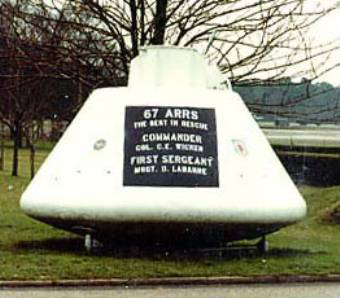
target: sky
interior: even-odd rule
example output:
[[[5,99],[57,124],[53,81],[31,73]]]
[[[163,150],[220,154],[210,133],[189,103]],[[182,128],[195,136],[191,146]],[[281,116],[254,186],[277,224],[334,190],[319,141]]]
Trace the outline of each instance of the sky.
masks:
[[[336,40],[335,44],[340,48],[340,12],[340,8],[337,9],[323,19],[319,21],[317,25],[310,29],[310,39],[316,43],[326,43],[333,40]],[[339,64],[339,66],[318,79],[318,81],[326,81],[336,86],[340,86],[340,49],[339,50],[333,51],[327,62],[331,65]],[[340,3],[340,1],[337,2]]]

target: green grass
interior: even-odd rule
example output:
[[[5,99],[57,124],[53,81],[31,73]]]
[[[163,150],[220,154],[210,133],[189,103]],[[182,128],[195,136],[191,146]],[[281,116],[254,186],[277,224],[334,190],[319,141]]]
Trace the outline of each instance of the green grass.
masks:
[[[272,274],[340,274],[340,225],[327,224],[322,220],[329,207],[340,201],[340,187],[318,188],[305,186],[301,187],[301,191],[307,201],[309,208],[309,216],[300,223],[281,230],[269,237],[271,249],[267,255],[262,256],[252,250],[234,251],[228,252],[222,257],[200,254],[153,251],[143,250],[139,253],[123,249],[117,249],[91,255],[86,253],[82,246],[82,239],[69,233],[58,230],[30,219],[21,212],[18,205],[20,195],[28,183],[28,152],[20,151],[20,177],[14,178],[10,176],[10,150],[6,149],[6,171],[0,173],[0,208],[1,212],[0,229],[0,260],[1,264],[0,279],[5,280],[47,279],[104,278],[122,277],[127,278],[143,277],[186,276],[213,276],[236,275],[248,276]],[[43,148],[37,152],[37,166],[41,163],[49,151]]]

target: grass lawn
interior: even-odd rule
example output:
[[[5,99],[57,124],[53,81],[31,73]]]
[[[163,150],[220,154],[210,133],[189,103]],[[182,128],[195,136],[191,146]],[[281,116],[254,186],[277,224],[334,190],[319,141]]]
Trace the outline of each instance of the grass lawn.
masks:
[[[263,256],[251,250],[236,251],[228,252],[222,257],[173,252],[167,253],[146,251],[138,253],[121,250],[113,250],[91,255],[86,253],[83,248],[83,240],[76,236],[30,219],[19,210],[18,204],[20,196],[29,180],[28,161],[28,152],[20,151],[20,177],[14,178],[10,176],[10,151],[6,148],[6,171],[0,173],[0,208],[1,212],[0,229],[0,260],[1,264],[0,280],[50,279],[103,278],[121,277],[126,278],[142,277],[187,276],[259,275],[274,274],[340,274],[340,225],[323,223],[322,219],[329,208],[340,201],[340,187],[317,188],[303,185],[300,189],[306,200],[309,208],[309,215],[304,221],[298,224],[284,229],[268,237],[271,249],[267,255]],[[37,151],[37,166],[41,163],[48,153],[48,148],[44,148]]]

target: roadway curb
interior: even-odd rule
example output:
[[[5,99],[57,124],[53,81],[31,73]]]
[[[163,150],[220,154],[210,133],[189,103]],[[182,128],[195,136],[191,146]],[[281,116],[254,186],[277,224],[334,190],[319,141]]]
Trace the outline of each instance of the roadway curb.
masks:
[[[0,288],[29,288],[34,287],[38,288],[43,287],[112,287],[118,286],[122,287],[149,286],[171,286],[210,285],[220,285],[243,284],[252,284],[256,283],[261,284],[286,283],[304,283],[327,282],[340,282],[340,275],[314,275],[301,275],[297,276],[289,275],[281,275],[275,276],[269,275],[267,276],[245,277],[236,276],[222,277],[199,277],[169,278],[152,278],[130,279],[121,279],[117,278],[109,279],[95,279],[73,280],[57,280],[17,281],[0,281]]]

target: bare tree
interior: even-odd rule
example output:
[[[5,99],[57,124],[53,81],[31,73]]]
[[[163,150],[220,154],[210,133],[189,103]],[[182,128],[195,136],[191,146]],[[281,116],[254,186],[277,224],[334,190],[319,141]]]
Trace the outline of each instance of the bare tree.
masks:
[[[3,171],[5,167],[5,129],[4,125],[0,120],[0,171]]]
[[[336,44],[312,44],[306,36],[306,31],[338,6],[335,2],[316,6],[316,1],[306,0],[230,0],[226,1],[214,0],[174,0],[170,1],[158,0],[66,0],[62,1],[2,0],[1,4],[12,8],[7,16],[7,23],[11,24],[11,37],[3,40],[12,47],[3,57],[3,61],[14,61],[22,66],[29,64],[32,70],[28,76],[10,74],[12,83],[8,86],[21,86],[25,77],[26,85],[32,86],[31,81],[40,81],[46,78],[62,79],[72,81],[77,87],[79,104],[94,87],[110,85],[114,86],[126,84],[131,59],[137,55],[141,46],[165,43],[202,49],[211,35],[216,34],[207,56],[217,63],[222,71],[235,85],[249,85],[263,83],[281,83],[280,77],[302,75],[310,81],[335,65],[325,65],[330,52],[336,48]],[[13,92],[6,97],[11,98],[13,108],[19,100]],[[17,116],[12,119],[22,117],[16,108]],[[12,52],[16,54],[11,57],[7,56]],[[2,9],[2,16],[7,15]]]
[[[262,82],[275,82],[283,76],[302,75],[311,80],[333,65],[324,65],[331,50],[335,48],[335,44],[312,44],[305,33],[322,18],[338,6],[336,2],[320,5],[310,0],[231,0],[227,1],[209,0],[174,0],[170,1],[158,0],[73,0],[57,1],[53,0],[49,6],[44,2],[27,1],[35,8],[18,10],[19,15],[27,27],[32,27],[49,41],[41,48],[54,59],[38,62],[49,65],[54,70],[50,75],[61,76],[78,82],[80,87],[92,88],[104,85],[120,85],[126,83],[130,60],[136,56],[141,46],[165,43],[202,49],[213,32],[216,37],[208,53],[209,58],[215,61],[223,72],[236,84],[250,84]],[[305,71],[301,75],[301,67]]]
[[[49,64],[44,64],[51,54],[41,50],[41,44],[46,45],[46,38],[33,26],[29,27],[20,16],[20,12],[26,4],[30,4],[30,1],[12,1],[5,1],[1,6],[2,13],[0,23],[0,79],[0,122],[9,128],[13,141],[12,175],[17,177],[18,173],[19,161],[18,154],[21,143],[25,136],[25,133],[31,130],[35,122],[44,118],[48,114],[51,104],[48,100],[50,93],[54,91],[50,88],[50,79],[47,75],[49,72]],[[33,139],[26,134],[26,138],[31,151],[31,160],[34,160],[34,148]]]

